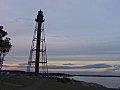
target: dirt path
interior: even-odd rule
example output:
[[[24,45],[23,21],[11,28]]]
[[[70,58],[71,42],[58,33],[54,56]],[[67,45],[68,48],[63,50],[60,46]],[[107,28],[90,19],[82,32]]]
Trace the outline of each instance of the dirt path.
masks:
[[[44,90],[44,84],[46,80],[44,79],[45,78],[41,79],[37,82],[31,86],[29,87],[17,89],[18,90]]]

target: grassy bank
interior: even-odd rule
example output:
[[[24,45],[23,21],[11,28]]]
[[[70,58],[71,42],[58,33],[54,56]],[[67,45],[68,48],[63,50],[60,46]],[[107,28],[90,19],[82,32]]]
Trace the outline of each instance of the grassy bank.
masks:
[[[15,76],[0,76],[0,90],[21,90],[21,88],[25,90],[113,90],[111,89],[106,88],[101,85],[93,83],[88,83],[81,81],[72,80],[67,78],[42,78],[41,76],[37,76],[36,78],[36,76],[20,75],[21,76],[17,75],[13,75]],[[41,88],[43,89],[40,89]]]
[[[37,78],[34,76],[0,76],[0,90],[16,90],[14,89],[19,88],[28,87],[32,85],[40,79],[40,78],[37,77]]]
[[[100,86],[96,84],[91,84],[93,83],[89,84],[91,83],[82,82],[70,81],[66,82],[62,81],[62,82],[56,79],[47,79],[47,82],[45,84],[45,90],[110,90],[110,89],[103,87],[100,85]]]

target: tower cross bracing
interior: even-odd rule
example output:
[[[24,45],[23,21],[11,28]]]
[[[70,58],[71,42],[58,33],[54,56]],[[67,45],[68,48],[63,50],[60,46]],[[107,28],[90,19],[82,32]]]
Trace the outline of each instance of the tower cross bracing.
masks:
[[[31,47],[30,54],[29,58],[28,63],[27,71],[29,72],[33,71],[31,72],[35,72],[35,75],[37,75],[40,73],[38,72],[43,73],[48,73],[47,62],[46,46],[45,38],[44,23],[45,20],[43,18],[43,13],[40,9],[40,11],[38,11],[37,19],[35,19],[36,23],[36,24],[33,37],[32,43]]]

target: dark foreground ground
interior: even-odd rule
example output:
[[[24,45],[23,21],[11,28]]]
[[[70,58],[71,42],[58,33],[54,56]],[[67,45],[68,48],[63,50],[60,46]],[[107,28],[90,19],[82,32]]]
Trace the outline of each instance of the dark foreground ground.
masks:
[[[101,85],[94,83],[89,83],[82,81],[78,81],[74,80],[64,77],[59,77],[59,78],[54,76],[44,77],[40,75],[38,76],[31,75],[21,74],[1,74],[0,77],[0,90],[116,90],[118,89],[107,88]]]

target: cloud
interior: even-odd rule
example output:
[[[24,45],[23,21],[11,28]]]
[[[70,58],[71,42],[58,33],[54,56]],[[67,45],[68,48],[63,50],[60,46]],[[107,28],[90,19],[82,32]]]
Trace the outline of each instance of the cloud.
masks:
[[[113,67],[111,65],[103,64],[96,64],[83,66],[68,66],[66,65],[75,65],[70,63],[68,64],[62,64],[65,65],[67,66],[61,66],[51,65],[48,66],[49,69],[86,69],[99,68],[108,68]],[[7,65],[3,65],[3,67],[8,67],[6,68],[11,67],[22,68],[26,68],[27,67],[27,63],[24,63],[20,64],[16,65],[18,66],[10,65],[5,64]]]
[[[19,66],[13,66],[7,65],[3,65],[4,68],[17,68],[21,69],[22,68],[26,69],[28,67],[23,65]]]
[[[74,65],[76,64],[69,63],[67,64],[62,64],[65,65]]]
[[[88,65],[80,67],[82,68],[86,68],[90,69],[93,68],[106,68],[113,67],[111,65],[103,64],[95,64],[93,65]]]
[[[19,64],[19,66],[27,66],[29,64],[27,63],[23,63]]]
[[[60,69],[61,70],[68,72],[67,71],[69,72],[69,70],[73,72],[77,70],[78,71],[83,71],[90,72],[88,71],[93,72],[99,72],[97,71],[104,72],[109,72],[107,73],[111,72],[116,73],[114,72],[119,72],[120,70],[120,65],[115,65],[111,66],[113,65],[103,64],[95,64],[91,65],[79,66],[72,66],[74,64],[69,63],[68,64],[64,64],[60,66],[54,65],[48,65],[48,68],[51,72],[51,70],[56,71],[57,69],[58,73]],[[23,63],[16,65],[12,64],[8,64],[7,66],[7,64],[3,65],[3,69],[11,69],[18,70],[22,70],[26,71],[27,67],[27,63]],[[34,69],[36,67],[32,66],[31,65],[31,69]],[[68,66],[69,64],[70,66]]]
[[[93,65],[79,66],[54,66],[56,65],[50,66],[49,64],[48,68],[51,69],[86,69],[99,68],[108,68],[113,67],[111,65],[103,64],[93,64]],[[69,64],[62,64],[65,65],[71,65]],[[72,65],[73,65],[73,64],[72,63]]]
[[[113,65],[113,67],[107,70],[111,72],[117,71],[115,72],[120,72],[120,65]]]

